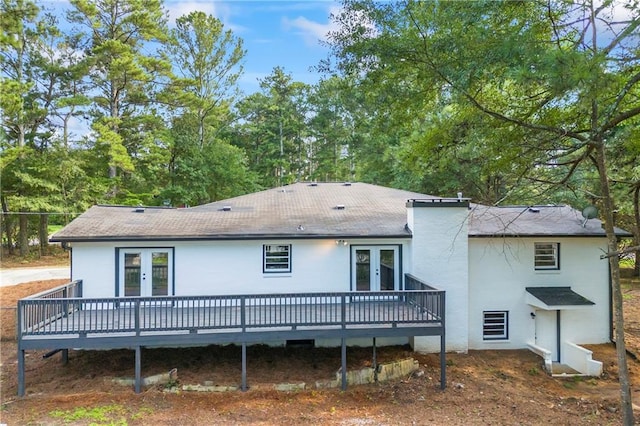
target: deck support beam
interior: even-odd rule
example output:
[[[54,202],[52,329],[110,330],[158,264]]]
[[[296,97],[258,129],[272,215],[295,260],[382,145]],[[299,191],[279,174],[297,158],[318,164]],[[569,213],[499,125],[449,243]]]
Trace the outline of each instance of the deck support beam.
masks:
[[[341,342],[341,373],[342,389],[344,392],[347,388],[347,358],[346,339],[342,337]]]
[[[135,393],[141,393],[142,382],[141,377],[141,347],[136,345],[135,350],[135,386],[134,384],[135,389]]]
[[[242,295],[230,300],[228,296],[162,297],[163,303],[154,304],[152,309],[142,309],[139,298],[117,297],[113,298],[83,299],[80,286],[75,291],[72,304],[69,298],[59,296],[70,293],[54,289],[47,293],[18,301],[17,324],[18,395],[25,396],[26,350],[49,350],[62,352],[62,363],[68,362],[68,348],[93,350],[122,348],[135,351],[135,371],[134,386],[136,394],[142,391],[141,360],[143,347],[174,347],[232,343],[242,343],[242,390],[247,390],[247,344],[278,340],[341,339],[342,390],[347,389],[347,338],[373,338],[373,364],[377,368],[377,337],[416,336],[441,336],[441,387],[446,387],[445,328],[445,292],[437,290],[406,274],[408,291],[362,292],[311,293],[300,293],[287,296],[260,294],[258,299],[270,300],[263,307],[247,306],[247,299],[253,300],[253,295]],[[212,323],[211,318],[201,316],[199,306],[206,303],[219,308],[222,314]],[[274,311],[261,320],[247,324],[248,308],[255,318],[262,318],[255,309]],[[118,309],[129,312],[124,321],[116,321]],[[157,319],[166,317],[171,320],[171,327],[167,328]],[[298,300],[318,300],[318,294],[323,300],[319,303],[302,303]],[[283,315],[296,305],[293,316]],[[362,312],[367,312],[367,321],[362,321]],[[80,280],[67,285],[81,285]],[[151,297],[143,300],[151,302],[157,299]],[[355,297],[359,303],[348,303]],[[202,328],[212,332],[198,333]],[[240,307],[240,321],[236,313]]]
[[[18,352],[17,366],[18,370],[18,396],[22,398],[25,394],[25,349],[19,349]]]
[[[373,337],[372,346],[373,354],[372,365],[374,373],[374,382],[378,381],[377,360],[376,343],[376,339],[377,338]]]
[[[247,343],[243,341],[242,346],[242,365],[241,390],[244,392],[248,391],[247,390]]]
[[[442,331],[440,338],[440,367],[441,371],[440,382],[440,389],[443,390],[446,388],[446,353],[445,332],[443,326]]]

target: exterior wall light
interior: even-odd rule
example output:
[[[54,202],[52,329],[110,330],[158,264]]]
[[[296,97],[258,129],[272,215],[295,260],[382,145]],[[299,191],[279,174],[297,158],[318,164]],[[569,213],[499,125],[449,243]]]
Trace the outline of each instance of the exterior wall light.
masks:
[[[342,239],[337,239],[339,240],[335,240],[336,245],[340,245],[347,246],[348,244],[348,242],[347,241]]]

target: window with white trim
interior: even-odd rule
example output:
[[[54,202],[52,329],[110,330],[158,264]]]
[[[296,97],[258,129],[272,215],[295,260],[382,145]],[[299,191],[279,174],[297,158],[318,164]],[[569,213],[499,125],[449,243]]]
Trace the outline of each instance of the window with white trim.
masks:
[[[560,270],[559,253],[559,243],[554,243],[546,242],[544,243],[535,243],[534,254],[534,264],[536,270]]]
[[[506,340],[509,338],[508,333],[508,311],[483,311],[483,340]]]
[[[291,245],[273,244],[265,244],[263,247],[263,273],[274,273],[291,272]]]

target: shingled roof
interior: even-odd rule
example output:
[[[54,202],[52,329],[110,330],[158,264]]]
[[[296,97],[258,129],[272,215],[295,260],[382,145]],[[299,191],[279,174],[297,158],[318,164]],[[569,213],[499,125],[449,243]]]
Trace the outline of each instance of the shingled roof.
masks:
[[[412,238],[406,227],[407,220],[406,201],[414,199],[429,199],[438,197],[362,183],[297,183],[288,186],[262,191],[191,208],[139,208],[128,206],[93,206],[52,237],[51,241],[130,241],[256,239],[361,238]],[[470,211],[469,236],[526,235],[572,235],[605,236],[598,219],[592,219],[583,228],[580,213],[568,207],[545,207],[534,213],[525,207],[499,208],[474,205]]]
[[[569,206],[561,205],[491,207],[480,205],[474,205],[469,228],[469,237],[514,236],[522,237],[533,236],[605,236],[606,234],[599,219],[590,219],[586,221],[582,216],[581,212]],[[616,227],[617,236],[629,237],[633,235]]]
[[[406,200],[431,197],[421,194],[362,183],[297,183],[286,186],[245,195],[192,208],[142,208],[115,206],[94,206],[52,237],[52,241],[141,240],[212,239],[300,238],[349,237],[376,238],[401,237],[410,239],[411,235],[405,228],[406,220]]]

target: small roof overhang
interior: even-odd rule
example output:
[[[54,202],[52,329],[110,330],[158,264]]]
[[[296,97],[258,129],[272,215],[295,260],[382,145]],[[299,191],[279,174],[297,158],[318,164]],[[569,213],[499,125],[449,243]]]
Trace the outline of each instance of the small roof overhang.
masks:
[[[595,305],[595,303],[575,292],[569,287],[526,287],[526,303],[532,306],[545,310],[565,310],[580,309]]]

